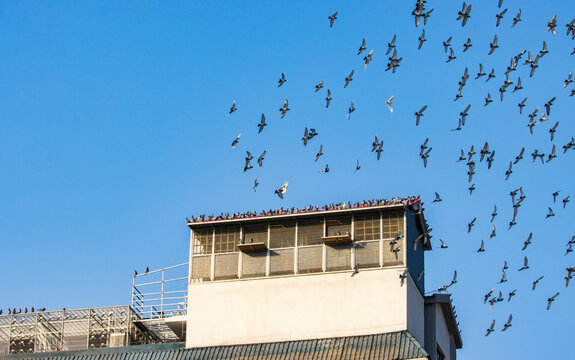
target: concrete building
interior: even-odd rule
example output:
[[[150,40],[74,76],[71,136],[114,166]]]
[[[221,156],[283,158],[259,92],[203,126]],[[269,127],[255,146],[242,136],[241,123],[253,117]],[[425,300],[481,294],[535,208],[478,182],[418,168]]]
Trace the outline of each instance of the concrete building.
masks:
[[[289,358],[316,359],[456,359],[456,351],[462,344],[449,296],[445,294],[425,295],[424,251],[431,250],[426,221],[418,198],[382,200],[295,209],[193,218],[187,222],[191,232],[185,304],[174,311],[164,300],[165,275],[162,271],[162,297],[160,304],[146,302],[146,295],[138,290],[130,308],[137,316],[135,330],[121,339],[136,339],[140,342],[123,341],[116,350],[85,350],[74,355],[87,360],[105,351],[114,359],[147,358],[152,352],[159,358],[222,359],[282,359]],[[158,343],[185,339],[185,345],[161,345],[125,346],[133,344]],[[7,358],[46,358],[46,353],[13,355]],[[67,359],[67,352],[58,352],[57,356]],[[2,341],[2,329],[0,320],[0,346]]]

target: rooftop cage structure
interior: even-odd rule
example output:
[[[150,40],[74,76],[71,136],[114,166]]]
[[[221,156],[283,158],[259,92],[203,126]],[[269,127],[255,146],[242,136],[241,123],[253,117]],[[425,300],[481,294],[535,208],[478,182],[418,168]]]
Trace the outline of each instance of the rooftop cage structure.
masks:
[[[119,306],[117,307],[109,307],[86,309],[13,314],[0,316],[0,355],[92,349],[154,343],[159,341],[147,329],[139,324],[139,316],[128,306]]]

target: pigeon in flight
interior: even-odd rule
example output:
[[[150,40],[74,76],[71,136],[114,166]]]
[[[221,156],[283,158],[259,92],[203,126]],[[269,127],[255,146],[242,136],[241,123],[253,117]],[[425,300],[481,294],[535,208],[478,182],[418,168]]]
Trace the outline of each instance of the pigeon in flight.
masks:
[[[528,260],[526,256],[524,258],[524,263],[523,267],[522,267],[517,271],[521,271],[524,270],[529,269],[528,262]]]
[[[237,111],[236,102],[234,99],[232,107],[230,109],[229,114],[230,116],[233,112]]]
[[[356,167],[354,171],[354,173],[358,171],[358,169],[359,171],[361,167],[359,163],[359,160],[357,160],[356,163]]]
[[[284,198],[283,194],[286,192],[289,180],[287,180],[282,186],[282,187],[274,191],[282,200]]]
[[[322,87],[323,89],[323,80],[321,80],[320,83],[318,83],[315,87],[315,92],[319,91]]]
[[[521,20],[521,9],[519,9],[517,14],[516,16],[513,20],[512,26],[510,27],[515,27]]]
[[[436,191],[435,194],[435,200],[433,200],[433,203],[442,201],[442,198],[441,200],[440,196]]]
[[[547,301],[547,310],[549,310],[551,306],[551,305],[555,300],[555,299],[559,294],[559,292],[558,292],[550,298],[547,299],[548,303]]]
[[[385,103],[388,107],[390,112],[393,113],[392,100],[393,102],[394,96],[393,94]]]
[[[418,39],[419,41],[418,50],[421,49],[422,46],[425,41],[426,41],[425,36],[425,31],[423,28],[422,33]]]
[[[487,331],[485,335],[486,336],[487,336],[494,331],[495,321],[496,320],[493,320],[490,327],[485,331]]]
[[[387,56],[391,51],[393,49],[396,47],[395,44],[396,39],[396,35],[395,34],[391,42],[389,43],[388,44],[388,49],[386,53]]]
[[[337,18],[338,12],[335,12],[334,14],[328,17],[330,21],[330,29],[333,26],[334,22]]]
[[[496,26],[497,28],[500,24],[500,20],[501,21],[504,15],[507,11],[507,9],[504,9],[502,12],[496,15]]]
[[[527,239],[524,243],[522,249],[523,250],[525,250],[531,242],[532,237],[532,233],[530,233]]]
[[[281,77],[278,81],[278,87],[281,87],[287,80],[286,81],[285,76],[283,72],[281,75]]]
[[[231,145],[233,149],[234,148],[235,148],[242,134],[240,133],[233,141]]]
[[[317,154],[316,155],[315,161],[317,162],[318,160],[323,154],[322,149],[323,151],[323,145],[320,145],[320,148]]]
[[[329,89],[327,91],[326,104],[326,108],[328,108],[331,100],[332,100],[331,93]]]
[[[372,49],[367,56],[364,57],[365,66],[365,70],[368,66],[369,62],[373,60],[372,57],[374,50]]]
[[[472,7],[471,3],[468,7],[464,1],[462,10],[458,12],[458,16],[456,20],[462,20],[462,27],[464,27],[466,25],[467,21],[470,17],[470,12]]]
[[[352,70],[349,75],[345,78],[345,83],[344,88],[348,86],[348,85],[353,79],[354,70]]]
[[[443,44],[445,53],[447,53],[447,52],[451,46],[451,43],[452,37],[450,37],[445,41],[443,41]]]
[[[288,100],[286,99],[282,108],[281,108],[278,110],[282,113],[281,114],[280,118],[283,118],[290,109],[288,107]]]
[[[547,28],[547,32],[552,32],[552,33],[555,37],[556,33],[556,30],[555,30],[557,22],[557,14],[556,14],[552,17],[551,21],[548,22]]]
[[[488,54],[489,55],[490,55],[499,47],[498,44],[498,39],[496,34],[492,43],[490,43],[490,50]]]
[[[259,157],[257,161],[259,166],[261,167],[263,166],[263,162],[265,154],[266,154],[266,150],[264,150],[262,154]]]
[[[463,52],[465,52],[471,47],[472,47],[471,39],[469,38],[468,38],[466,43],[462,46],[464,46],[464,48]]]
[[[502,331],[506,331],[508,328],[512,326],[511,323],[512,319],[512,315],[511,313],[506,324],[504,324],[504,329],[503,327]]]
[[[357,55],[360,55],[366,48],[366,42],[364,38],[362,41],[362,43],[358,51]]]
[[[355,110],[355,106],[353,101],[352,101],[348,109],[348,114],[346,116],[348,120],[350,119],[352,112],[356,111]]]
[[[532,290],[535,290],[537,285],[541,279],[542,280],[545,277],[543,276],[540,277],[536,280],[533,282]]]
[[[259,184],[258,180],[259,176],[254,180],[254,186],[253,184],[252,188],[254,191],[255,192],[256,192],[256,188]]]
[[[423,115],[423,112],[426,110],[427,106],[428,105],[424,105],[419,111],[415,113],[416,117],[416,126],[418,126],[420,119]]]
[[[267,124],[265,122],[265,116],[262,112],[261,119],[261,120],[259,124],[257,125],[259,129],[258,132],[258,134],[262,132],[265,126],[267,126]]]

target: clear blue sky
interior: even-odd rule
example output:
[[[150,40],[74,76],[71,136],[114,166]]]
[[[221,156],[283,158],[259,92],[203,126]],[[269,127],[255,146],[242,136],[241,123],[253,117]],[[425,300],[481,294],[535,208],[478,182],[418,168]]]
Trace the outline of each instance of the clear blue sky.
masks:
[[[420,194],[425,202],[426,216],[433,229],[433,251],[427,254],[427,291],[449,282],[455,269],[460,281],[451,288],[465,344],[458,356],[465,359],[570,357],[574,320],[575,283],[565,290],[565,266],[575,265],[575,253],[564,256],[567,241],[575,234],[571,221],[575,210],[575,149],[563,155],[562,147],[575,135],[573,84],[563,90],[563,81],[575,66],[574,41],[565,36],[565,25],[575,17],[575,3],[568,1],[531,1],[505,0],[502,9],[509,8],[499,28],[495,27],[498,0],[474,1],[470,20],[464,28],[455,20],[463,2],[430,0],[426,7],[435,9],[425,29],[427,42],[417,51],[421,27],[415,28],[411,12],[416,1],[249,2],[71,1],[21,1],[0,3],[0,223],[0,308],[32,306],[59,309],[128,304],[133,269],[157,268],[187,261],[189,234],[184,218],[192,215],[253,210]],[[498,96],[510,58],[525,49],[537,54],[546,39],[550,53],[541,60],[533,79],[523,61],[510,76],[514,84],[520,75],[524,89],[512,94],[510,85],[502,103]],[[476,158],[475,192],[469,196],[465,163],[456,163],[460,149],[479,151],[486,140],[497,153],[491,170]],[[529,134],[527,114],[557,96],[548,121],[540,124]],[[483,295],[494,287],[504,293],[518,288],[517,296],[510,302],[497,303],[492,311],[482,303]],[[387,44],[395,33],[402,64],[396,73],[385,72]],[[506,230],[513,214],[509,191],[522,185],[527,197],[519,211],[516,227]],[[242,173],[246,149],[256,156],[267,149],[264,166]],[[548,155],[555,143],[558,157],[549,163],[531,162],[530,155],[535,148]],[[497,204],[496,237],[486,242],[486,253],[473,253],[491,232],[490,213]],[[368,51],[374,48],[373,61],[365,71],[357,50],[365,37]],[[426,169],[419,157],[419,146],[427,137],[432,148]],[[514,166],[510,180],[504,181],[507,167],[524,145],[526,158]],[[447,64],[442,42],[450,36],[457,59]],[[472,104],[464,131],[454,133],[459,113]],[[471,75],[459,101],[453,102],[465,66]],[[385,142],[380,162],[370,150],[374,134]],[[316,128],[319,134],[305,148],[300,139],[306,126]],[[481,62],[488,72],[495,67],[495,80],[474,80]],[[557,37],[546,31],[547,22],[558,13]],[[272,193],[289,178],[290,182],[284,201]],[[509,263],[508,283],[498,286],[504,259]],[[572,200],[565,209],[550,194],[561,189],[559,200],[571,194]],[[427,103],[428,109],[416,128],[414,112]],[[256,126],[264,112],[269,126],[258,136]],[[278,110],[287,98],[291,111],[280,121]],[[546,311],[546,299],[559,290],[560,294],[550,311]],[[521,6],[523,20],[513,29],[511,21]],[[513,327],[503,333],[499,330],[512,312]],[[497,332],[486,338],[483,334],[494,318]],[[501,47],[487,56],[495,33]],[[550,141],[548,129],[559,120],[554,142]],[[517,102],[528,96],[523,116],[518,113]],[[533,243],[522,253],[522,243],[532,231]],[[354,81],[344,90],[344,78],[354,69]],[[357,109],[348,121],[345,115],[352,99]],[[328,16],[339,10],[338,20],[330,30]],[[393,115],[383,103],[395,94]],[[517,272],[527,254],[531,270]],[[332,105],[324,108],[327,88],[332,89]],[[279,90],[276,83],[283,71],[288,81]],[[313,161],[321,143],[325,154],[317,163]],[[243,134],[235,150],[229,145],[239,132]],[[432,205],[435,190],[441,194],[444,202]],[[461,53],[468,36],[474,46],[465,53]],[[467,223],[476,216],[475,228],[467,235]],[[325,88],[314,94],[314,85],[323,79]],[[535,291],[531,291],[531,282],[545,275]],[[546,220],[547,206],[551,206],[557,215]],[[494,101],[487,107],[482,106],[489,91]],[[239,111],[227,116],[234,98]],[[257,193],[250,189],[257,175],[260,183]],[[439,237],[450,246],[439,250]],[[354,175],[356,158],[363,168]],[[319,172],[328,162],[330,173]]]

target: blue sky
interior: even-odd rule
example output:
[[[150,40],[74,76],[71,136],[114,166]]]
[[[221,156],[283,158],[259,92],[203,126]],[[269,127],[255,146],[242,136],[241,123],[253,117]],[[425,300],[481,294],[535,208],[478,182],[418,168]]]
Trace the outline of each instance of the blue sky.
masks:
[[[570,356],[567,344],[573,332],[574,288],[564,286],[565,267],[575,264],[575,253],[564,256],[567,241],[575,234],[570,224],[574,204],[553,203],[551,193],[560,189],[559,201],[570,194],[575,202],[574,167],[575,149],[563,154],[562,148],[575,134],[573,84],[563,90],[564,81],[575,64],[575,41],[565,35],[565,25],[575,17],[575,3],[568,1],[545,2],[504,0],[505,17],[496,29],[497,1],[474,1],[469,22],[464,28],[455,20],[463,2],[430,0],[426,7],[435,9],[425,29],[427,40],[419,52],[417,46],[422,27],[416,28],[411,13],[415,2],[177,2],[18,1],[0,3],[0,122],[0,245],[4,256],[0,266],[0,308],[32,306],[59,309],[128,304],[133,269],[157,268],[187,261],[189,232],[184,219],[193,215],[266,209],[421,194],[436,248],[427,255],[427,291],[448,283],[457,269],[459,282],[451,288],[463,334],[462,358]],[[524,89],[512,94],[512,84],[501,103],[498,91],[510,58],[525,49],[537,54],[546,40],[549,50],[531,79],[523,57],[511,80],[521,77]],[[469,196],[465,163],[456,163],[461,149],[478,151],[487,140],[496,153],[492,169],[476,158],[475,192]],[[549,120],[536,126],[530,136],[527,114],[556,96]],[[404,58],[396,74],[385,72],[387,44],[396,33],[398,54]],[[491,311],[482,296],[494,287],[504,293],[518,288],[518,295],[510,302],[497,303]],[[509,192],[522,185],[527,197],[519,210],[516,227],[506,230],[513,213]],[[267,150],[264,166],[242,173],[246,149],[256,156]],[[535,148],[548,155],[555,143],[558,157],[549,163],[531,162],[530,155]],[[490,213],[497,204],[496,237],[486,242],[486,253],[473,253],[491,232]],[[368,69],[356,54],[363,37],[374,54]],[[454,102],[458,81],[467,66],[470,76],[461,99]],[[427,137],[432,148],[426,169],[419,157],[419,146]],[[457,59],[447,64],[442,44],[450,35]],[[469,103],[471,107],[465,127],[459,132],[448,131],[456,127],[459,114]],[[507,182],[505,170],[523,146],[527,150]],[[370,150],[374,134],[385,142],[380,162]],[[304,148],[301,139],[305,127],[317,128],[319,135]],[[474,79],[481,62],[487,72],[495,68],[495,80]],[[558,14],[557,37],[545,30],[554,13]],[[508,284],[498,285],[504,260],[509,263]],[[290,182],[284,201],[273,194],[288,178]],[[269,125],[258,135],[256,125],[263,112]],[[550,311],[546,311],[546,299],[559,290],[560,294]],[[489,44],[497,33],[500,48],[488,56]],[[499,330],[512,312],[514,326],[504,333]],[[287,98],[291,109],[282,120],[278,110]],[[521,7],[523,21],[511,29],[511,21]],[[417,128],[414,112],[429,105]],[[394,111],[391,115],[383,102],[394,94]],[[499,331],[483,337],[493,318]],[[533,243],[523,252],[522,243],[532,231]],[[518,273],[525,255],[532,269]],[[344,78],[354,69],[354,80],[344,89]],[[352,100],[357,108],[348,121],[345,116]],[[332,104],[325,109],[326,89],[332,90]],[[327,17],[336,11],[340,13],[332,29]],[[528,97],[523,115],[519,115],[517,103]],[[553,143],[547,130],[559,120]],[[468,36],[474,45],[468,52],[461,52]],[[239,132],[243,134],[235,150],[229,145]],[[276,85],[282,71],[288,80],[280,89]],[[535,292],[531,290],[531,282],[544,275]],[[467,235],[467,223],[476,217],[475,228]],[[323,79],[325,88],[314,94],[314,86]],[[260,183],[256,193],[250,189],[257,175]],[[325,156],[313,162],[321,144]],[[435,190],[444,200],[432,205]],[[239,111],[228,116],[233,99]],[[557,216],[545,219],[549,205]],[[494,103],[483,107],[488,92]],[[439,250],[440,237],[450,246]],[[357,159],[363,168],[353,174]],[[526,342],[545,346],[522,347]],[[318,172],[328,164],[329,174]]]

